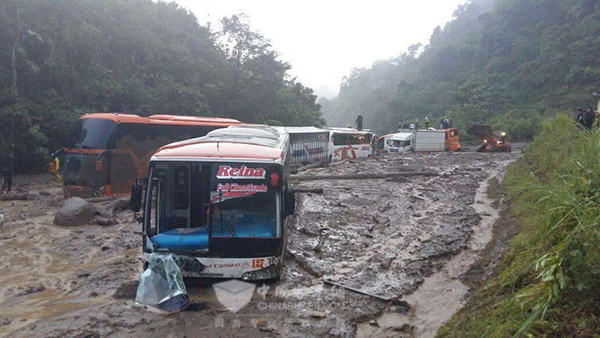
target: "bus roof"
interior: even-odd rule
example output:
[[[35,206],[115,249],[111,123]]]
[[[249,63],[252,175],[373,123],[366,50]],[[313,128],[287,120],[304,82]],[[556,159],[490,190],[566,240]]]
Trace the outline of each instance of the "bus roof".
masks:
[[[174,159],[234,160],[246,160],[269,161],[283,163],[287,154],[287,146],[289,138],[284,128],[272,127],[257,125],[239,125],[215,130],[203,137],[188,140],[174,143],[164,146],[155,153],[152,160],[161,160],[166,161]]]
[[[322,129],[311,126],[307,126],[309,127],[285,127],[286,131],[291,134],[314,133],[320,133],[329,132],[329,130]]]
[[[138,115],[131,114],[109,113],[92,113],[83,115],[80,119],[88,119],[93,118],[111,120],[118,123],[156,124],[190,125],[203,125],[226,126],[239,124],[243,123],[237,120],[228,118],[212,117],[187,116],[171,115],[154,115],[147,117],[142,117]]]
[[[360,134],[364,135],[369,134],[373,134],[372,132],[368,131],[358,131],[357,129],[349,128],[343,128],[329,127],[331,128],[327,128],[332,132],[338,134]]]

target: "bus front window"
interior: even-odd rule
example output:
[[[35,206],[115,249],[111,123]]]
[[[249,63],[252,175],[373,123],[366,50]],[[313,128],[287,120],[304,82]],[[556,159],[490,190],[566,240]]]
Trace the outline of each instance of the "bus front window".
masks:
[[[82,119],[77,121],[73,131],[67,148],[72,149],[110,149],[109,141],[114,132],[117,123],[111,120],[91,118],[92,119]]]
[[[109,120],[92,118],[77,120],[66,150],[61,156],[60,161],[62,164],[59,171],[67,187],[70,191],[69,195],[77,195],[88,196],[108,184],[108,164],[103,162],[98,156],[106,150],[111,148],[109,142],[116,128],[116,122]],[[82,186],[84,190],[73,190],[73,186]]]
[[[213,201],[211,201],[212,211],[212,224],[213,228],[212,233],[212,237],[238,237],[242,238],[255,237],[279,237],[279,219],[278,212],[279,208],[280,194],[275,192],[259,193],[252,195],[242,196],[224,200],[224,193],[213,193]]]

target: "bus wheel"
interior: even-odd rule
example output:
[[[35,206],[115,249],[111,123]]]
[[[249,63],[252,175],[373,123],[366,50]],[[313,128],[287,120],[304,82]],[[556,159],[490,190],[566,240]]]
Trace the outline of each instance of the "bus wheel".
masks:
[[[479,145],[476,149],[476,152],[484,152],[486,147],[486,145],[482,144],[483,145]]]

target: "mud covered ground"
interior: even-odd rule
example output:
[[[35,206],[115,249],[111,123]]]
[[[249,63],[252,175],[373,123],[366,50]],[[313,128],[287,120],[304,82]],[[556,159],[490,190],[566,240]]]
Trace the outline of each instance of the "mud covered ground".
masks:
[[[511,154],[481,154],[467,152],[461,153],[410,154],[343,163],[299,172],[303,177],[325,175],[358,175],[359,179],[317,179],[295,182],[294,186],[300,190],[323,188],[323,193],[299,193],[297,199],[297,216],[289,223],[285,273],[280,281],[257,285],[252,301],[234,315],[218,302],[210,284],[186,281],[191,300],[207,305],[197,310],[164,316],[135,305],[133,301],[141,267],[140,227],[128,212],[119,213],[118,224],[109,226],[56,227],[51,221],[62,202],[60,185],[48,176],[17,177],[16,189],[30,192],[30,199],[23,201],[0,201],[6,219],[0,227],[0,320],[0,335],[23,336],[123,336],[138,335],[279,336],[283,335],[384,336],[431,336],[449,315],[459,308],[468,292],[458,279],[475,261],[478,253],[491,238],[493,224],[497,215],[485,193],[488,178],[501,176],[502,168],[520,156],[518,152]],[[111,201],[95,203],[100,208],[110,206]],[[401,175],[383,177],[391,173],[407,173],[408,178]],[[378,179],[369,179],[369,175],[380,175]]]

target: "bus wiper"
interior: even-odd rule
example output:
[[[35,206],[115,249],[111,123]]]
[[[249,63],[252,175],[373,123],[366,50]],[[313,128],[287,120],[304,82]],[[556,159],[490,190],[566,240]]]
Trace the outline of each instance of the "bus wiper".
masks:
[[[230,232],[234,238],[236,238],[238,237],[230,222],[229,221],[226,216],[223,215],[222,211],[220,211],[222,220],[224,219],[226,221],[227,227]],[[223,223],[221,220],[221,227]]]
[[[237,238],[237,235],[233,229],[233,228],[227,217],[223,215],[223,210],[219,209],[220,218],[221,230],[222,233],[223,221],[224,218],[227,223],[227,227],[231,234],[234,238]],[[219,203],[221,203],[223,202],[222,197],[222,191],[219,191]]]

